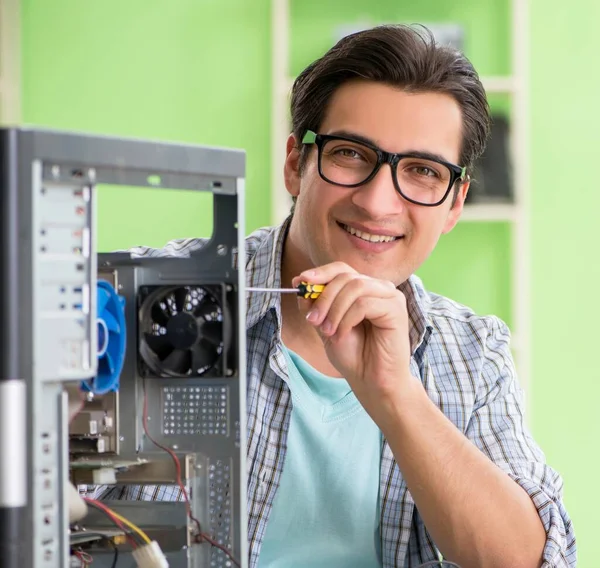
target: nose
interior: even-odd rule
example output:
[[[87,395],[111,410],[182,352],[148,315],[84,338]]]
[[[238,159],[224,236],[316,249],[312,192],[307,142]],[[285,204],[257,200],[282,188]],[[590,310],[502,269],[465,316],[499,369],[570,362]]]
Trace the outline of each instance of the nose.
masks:
[[[401,196],[396,190],[393,183],[391,166],[388,164],[383,164],[378,171],[374,178],[366,184],[360,186],[354,190],[352,197],[353,204],[360,208],[370,217],[374,219],[380,218],[402,212],[405,207],[405,202]]]

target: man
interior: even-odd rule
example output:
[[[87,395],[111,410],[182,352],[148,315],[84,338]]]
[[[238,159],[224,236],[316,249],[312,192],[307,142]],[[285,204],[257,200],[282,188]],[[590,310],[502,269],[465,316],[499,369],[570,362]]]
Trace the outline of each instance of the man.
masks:
[[[426,291],[414,273],[433,250],[441,234],[449,232],[459,220],[469,185],[469,174],[489,135],[489,116],[485,92],[471,64],[460,54],[437,45],[423,31],[401,26],[376,28],[345,38],[301,74],[294,84],[291,104],[293,131],[288,140],[284,184],[295,200],[294,213],[279,227],[259,230],[248,237],[246,267],[249,285],[269,288],[296,285],[302,280],[327,286],[314,302],[287,295],[250,295],[248,306],[248,479],[250,567],[412,567],[442,556],[465,567],[575,567],[576,551],[573,527],[562,503],[562,483],[524,427],[521,396],[509,347],[509,330],[495,317],[478,317],[470,309]],[[194,239],[169,244],[162,250],[135,248],[136,255],[186,255],[204,243]]]

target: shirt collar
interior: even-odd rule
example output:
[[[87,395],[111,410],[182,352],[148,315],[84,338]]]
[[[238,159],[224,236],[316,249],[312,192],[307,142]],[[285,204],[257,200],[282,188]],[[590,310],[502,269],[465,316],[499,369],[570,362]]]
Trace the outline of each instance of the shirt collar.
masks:
[[[291,221],[291,215],[284,222],[272,229],[250,254],[250,258],[246,267],[246,286],[269,288],[281,288],[281,265],[284,245]],[[398,287],[406,297],[410,325],[409,334],[412,353],[427,346],[432,329],[428,314],[429,308],[429,296],[420,279],[413,275]],[[247,293],[247,329],[251,328],[271,310],[274,310],[278,321],[281,322],[281,293],[264,293]]]
[[[422,282],[419,277],[413,275],[398,287],[406,297],[408,314],[410,323],[409,332],[409,336],[412,354],[425,348],[429,342],[430,337],[433,329],[429,315],[430,301],[429,295],[425,289]]]

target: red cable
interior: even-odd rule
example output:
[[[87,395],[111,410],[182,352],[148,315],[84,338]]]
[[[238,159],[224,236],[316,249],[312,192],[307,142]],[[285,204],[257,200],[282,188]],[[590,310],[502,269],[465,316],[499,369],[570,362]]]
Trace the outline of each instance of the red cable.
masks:
[[[75,553],[74,554],[81,562],[81,567],[83,568],[87,568],[91,565],[93,561],[93,557],[88,553],[82,550],[77,550],[73,552]]]
[[[179,459],[173,450],[162,445],[155,441],[149,433],[147,421],[148,417],[146,382],[144,378],[143,383],[143,425],[144,431],[149,440],[156,446],[170,455],[174,462],[176,471],[176,480],[178,485],[182,492],[185,501],[188,517],[196,524],[198,532],[196,538],[204,539],[210,544],[224,552],[236,566],[240,567],[239,563],[226,547],[218,543],[206,534],[202,532],[201,526],[199,520],[193,516],[190,501],[185,487],[182,481],[181,470],[181,464]],[[201,540],[196,541],[201,543]]]
[[[92,505],[97,507],[105,512],[118,527],[123,531],[125,535],[129,540],[133,548],[138,548],[138,544],[132,536],[129,529],[116,517],[114,515],[110,508],[106,506],[101,502],[90,498],[84,497],[84,500]]]

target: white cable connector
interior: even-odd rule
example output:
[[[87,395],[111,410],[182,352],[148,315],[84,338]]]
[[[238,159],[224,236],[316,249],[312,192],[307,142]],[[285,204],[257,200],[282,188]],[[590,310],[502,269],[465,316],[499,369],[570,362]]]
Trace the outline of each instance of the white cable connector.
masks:
[[[153,541],[149,544],[145,544],[133,551],[132,555],[138,568],[169,568],[169,564],[160,547],[156,541]]]

